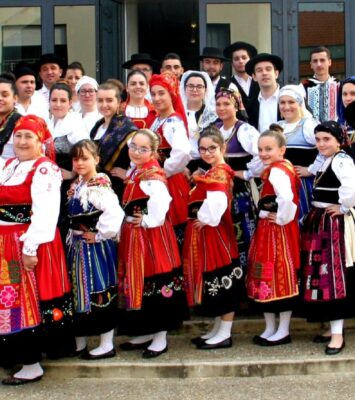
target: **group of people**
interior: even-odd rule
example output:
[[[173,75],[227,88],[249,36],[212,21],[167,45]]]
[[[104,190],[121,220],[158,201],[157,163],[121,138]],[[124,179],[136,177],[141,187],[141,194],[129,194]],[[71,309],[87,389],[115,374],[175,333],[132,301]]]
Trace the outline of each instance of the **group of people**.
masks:
[[[9,369],[20,363],[21,369],[2,380],[5,385],[17,385],[38,381],[44,374],[40,363],[44,352],[48,358],[78,356],[87,360],[97,360],[116,356],[114,334],[132,337],[119,345],[121,351],[141,350],[143,359],[155,358],[168,351],[167,334],[189,317],[189,310],[214,319],[210,330],[191,340],[197,349],[206,350],[232,347],[232,321],[236,312],[248,306],[265,316],[265,330],[252,338],[257,346],[275,346],[291,343],[289,328],[292,312],[313,321],[330,321],[329,331],[317,334],[313,341],[328,344],[324,351],[329,355],[337,354],[345,347],[343,319],[355,317],[354,287],[355,237],[355,171],[351,144],[354,129],[355,79],[351,77],[339,83],[329,76],[330,56],[328,48],[320,47],[311,52],[311,65],[316,76],[300,85],[279,86],[277,79],[283,67],[282,58],[258,51],[252,44],[237,41],[223,50],[205,47],[201,56],[201,71],[184,71],[178,54],[170,53],[162,60],[160,74],[152,74],[160,64],[145,53],[134,54],[122,67],[130,70],[125,85],[113,78],[100,84],[86,74],[81,64],[75,61],[66,68],[61,59],[53,54],[43,55],[37,65],[42,88],[35,92],[37,74],[27,65],[18,65],[13,72],[0,74],[0,365]],[[224,63],[231,60],[235,73],[231,79],[220,77]],[[100,335],[98,347],[89,350],[87,337]]]

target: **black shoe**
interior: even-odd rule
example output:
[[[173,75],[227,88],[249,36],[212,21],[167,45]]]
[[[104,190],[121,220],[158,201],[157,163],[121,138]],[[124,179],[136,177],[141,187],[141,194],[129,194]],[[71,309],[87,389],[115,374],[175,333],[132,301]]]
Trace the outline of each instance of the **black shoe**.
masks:
[[[230,337],[218,343],[214,344],[209,344],[205,342],[200,344],[201,345],[197,345],[197,349],[208,350],[213,349],[228,348],[232,347],[232,338]]]
[[[314,342],[312,343],[326,343],[330,342],[331,338],[331,334],[330,336],[325,336],[320,334],[316,334],[318,335],[315,335],[312,341]]]
[[[37,377],[32,379],[18,378],[12,375],[2,380],[2,384],[4,385],[13,386],[17,386],[35,382],[41,380],[43,375]]]
[[[86,360],[98,360],[102,359],[111,358],[115,356],[116,355],[116,351],[113,347],[113,349],[105,353],[97,355],[94,355],[90,354],[90,352],[83,353],[80,358]]]
[[[129,351],[145,349],[152,343],[152,340],[149,340],[149,341],[137,344],[129,342],[125,342],[119,345],[119,348],[124,351]]]
[[[275,341],[271,341],[266,339],[265,341],[260,343],[261,346],[267,346],[265,347],[272,346],[276,346],[281,345],[288,344],[292,342],[291,337],[292,336],[288,335],[283,338]]]
[[[255,335],[252,340],[254,344],[259,345],[263,345],[264,342],[268,340],[267,339],[262,337],[258,335]]]
[[[201,337],[196,337],[191,339],[191,343],[197,346],[202,344],[206,342],[205,341],[208,339],[204,339]]]
[[[343,338],[343,342],[342,345],[338,348],[326,346],[325,350],[325,354],[328,355],[335,355],[341,352],[345,346],[345,341]]]
[[[166,346],[163,350],[159,351],[156,351],[147,349],[146,348],[142,354],[142,357],[146,359],[155,358],[168,351],[168,346]]]

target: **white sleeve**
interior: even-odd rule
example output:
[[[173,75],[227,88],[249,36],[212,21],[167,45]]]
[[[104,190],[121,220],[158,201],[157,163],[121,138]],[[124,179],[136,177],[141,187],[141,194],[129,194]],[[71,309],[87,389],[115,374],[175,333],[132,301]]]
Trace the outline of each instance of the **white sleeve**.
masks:
[[[71,112],[71,130],[68,134],[68,138],[69,142],[73,145],[79,141],[85,139],[90,139],[90,137],[85,125],[81,117],[78,113],[74,112]]]
[[[326,160],[326,157],[319,153],[318,154],[313,163],[308,167],[308,171],[313,175],[315,176],[317,173],[319,171]]]
[[[273,186],[276,196],[276,202],[278,203],[278,207],[276,219],[276,223],[279,225],[285,225],[292,221],[296,215],[297,209],[297,205],[293,201],[294,196],[292,191],[290,179],[285,172],[278,168],[272,168],[270,172],[269,178],[270,182]]]
[[[96,238],[97,241],[109,239],[119,236],[121,227],[124,217],[124,213],[119,203],[117,196],[110,187],[97,187],[93,186],[88,188],[88,200],[94,207],[102,212],[97,223],[96,227],[98,231]]]
[[[158,180],[149,180],[140,182],[140,187],[145,194],[149,196],[149,199],[147,203],[148,214],[143,216],[143,226],[148,228],[152,228],[160,226],[164,224],[169,207],[172,199],[165,184]]]
[[[163,132],[164,136],[171,147],[170,157],[164,162],[164,169],[168,177],[180,172],[182,172],[190,160],[191,159],[190,155],[191,147],[186,130],[186,129],[182,120],[174,117],[167,120],[163,127]]]
[[[198,212],[197,213],[197,217],[199,221],[207,225],[214,227],[218,226],[224,213],[226,210],[228,205],[228,201],[227,197],[225,193],[221,191],[207,191],[207,197],[203,202]]]
[[[50,162],[43,162],[38,167],[34,174],[31,187],[32,209],[31,222],[28,229],[19,239],[24,242],[23,253],[31,256],[35,256],[39,245],[45,243],[53,241],[58,219],[60,204],[60,188],[62,180],[61,174],[58,167]]]
[[[303,126],[303,135],[307,143],[311,144],[315,146],[316,142],[315,138],[314,129],[319,123],[319,121],[313,118],[307,118],[304,123]]]
[[[355,206],[355,186],[354,182],[355,172],[355,166],[353,161],[351,157],[345,154],[341,153],[334,157],[332,162],[331,167],[337,177],[341,183],[339,190],[339,202],[341,205],[341,210],[344,214],[351,208]]]

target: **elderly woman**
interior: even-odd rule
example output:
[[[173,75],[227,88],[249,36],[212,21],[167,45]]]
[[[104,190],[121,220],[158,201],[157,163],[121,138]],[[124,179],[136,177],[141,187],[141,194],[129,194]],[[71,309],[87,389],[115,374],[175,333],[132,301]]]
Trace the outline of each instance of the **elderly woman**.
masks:
[[[180,85],[180,93],[186,113],[188,124],[189,139],[191,146],[191,150],[190,154],[192,159],[187,166],[192,173],[199,167],[205,169],[209,167],[206,163],[202,161],[198,149],[198,141],[201,131],[216,121],[217,117],[216,110],[215,95],[215,91],[210,78],[206,72],[196,71],[190,71],[183,73]]]
[[[6,385],[18,385],[39,380],[44,374],[40,364],[43,350],[51,357],[67,355],[74,350],[74,340],[70,331],[72,310],[70,300],[70,286],[67,274],[64,252],[56,224],[58,219],[60,200],[61,173],[57,165],[43,154],[43,145],[48,145],[48,155],[54,155],[51,135],[42,119],[32,115],[20,118],[14,129],[14,147],[16,158],[9,159],[0,174],[0,273],[1,277],[0,286],[0,343],[1,365],[6,366],[21,364],[23,368],[1,382]]]

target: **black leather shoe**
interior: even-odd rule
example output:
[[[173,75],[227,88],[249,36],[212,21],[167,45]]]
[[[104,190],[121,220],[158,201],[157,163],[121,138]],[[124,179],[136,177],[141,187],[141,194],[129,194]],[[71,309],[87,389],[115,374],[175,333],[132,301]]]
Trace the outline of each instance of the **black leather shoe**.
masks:
[[[258,345],[262,345],[262,342],[263,344],[266,340],[267,342],[267,339],[262,337],[258,335],[255,335],[252,340],[254,344]]]
[[[204,339],[201,337],[196,337],[191,339],[191,343],[197,346],[202,344],[206,342],[205,341],[208,339]]]
[[[260,343],[261,346],[267,346],[265,347],[272,346],[276,346],[281,345],[288,344],[292,342],[291,337],[292,336],[288,335],[283,338],[275,341],[271,341],[266,339],[266,340]]]
[[[142,357],[146,359],[155,358],[168,351],[168,346],[166,346],[163,350],[159,351],[156,351],[147,349],[146,348],[142,354]]]
[[[312,343],[326,343],[330,342],[331,338],[331,334],[330,336],[326,336],[318,334],[316,335],[315,335],[312,341],[314,342]]]
[[[80,358],[86,360],[98,360],[102,359],[111,358],[115,356],[116,355],[116,351],[113,347],[113,349],[105,353],[97,355],[94,355],[90,354],[90,352],[83,353]]]
[[[125,342],[119,345],[119,348],[124,351],[129,351],[146,349],[152,342],[152,340],[149,341],[137,344],[129,342]]]
[[[200,344],[201,345],[197,345],[197,349],[208,350],[212,349],[229,348],[232,346],[232,338],[230,337],[228,338],[215,344],[209,344],[205,342]]]
[[[325,354],[328,355],[335,355],[341,352],[345,346],[345,340],[343,340],[342,346],[338,348],[326,346],[325,350]]]
[[[2,384],[4,385],[13,386],[17,386],[26,384],[36,382],[42,379],[42,375],[32,379],[18,378],[12,375],[2,380]]]

